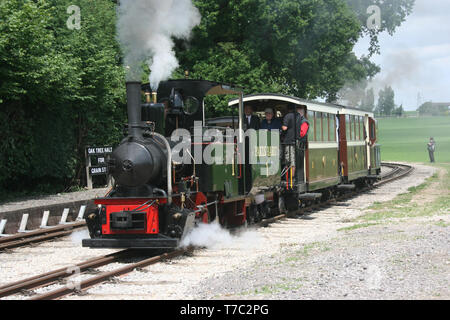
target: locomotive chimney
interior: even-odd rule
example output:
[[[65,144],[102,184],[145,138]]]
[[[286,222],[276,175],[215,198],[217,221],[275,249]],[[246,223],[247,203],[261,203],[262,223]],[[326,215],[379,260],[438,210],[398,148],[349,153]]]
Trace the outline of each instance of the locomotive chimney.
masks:
[[[128,123],[128,134],[130,137],[139,138],[143,135],[140,127],[141,117],[140,119],[141,113],[141,82],[126,82],[127,101]]]
[[[152,92],[153,102],[155,105],[157,102],[157,92]]]

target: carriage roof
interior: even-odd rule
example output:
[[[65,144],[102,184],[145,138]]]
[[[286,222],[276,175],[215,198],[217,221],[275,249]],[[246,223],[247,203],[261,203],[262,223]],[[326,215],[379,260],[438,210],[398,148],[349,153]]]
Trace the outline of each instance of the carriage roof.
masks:
[[[265,108],[270,107],[275,108],[280,111],[285,111],[289,103],[306,106],[308,110],[337,114],[346,114],[373,117],[373,113],[355,108],[336,104],[305,100],[296,97],[279,94],[269,93],[264,94],[256,94],[244,96],[244,103],[253,107],[254,111],[264,111]],[[238,104],[239,100],[237,99],[230,100],[228,105],[231,106]]]

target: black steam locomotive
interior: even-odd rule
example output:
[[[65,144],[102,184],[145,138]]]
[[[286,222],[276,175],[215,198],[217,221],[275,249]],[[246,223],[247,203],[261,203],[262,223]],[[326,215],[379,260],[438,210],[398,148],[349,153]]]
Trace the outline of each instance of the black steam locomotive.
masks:
[[[149,86],[136,82],[127,82],[128,134],[114,151],[107,161],[108,168],[115,180],[115,185],[105,198],[95,199],[98,209],[87,216],[87,223],[91,239],[83,239],[83,246],[91,247],[164,248],[177,246],[180,240],[199,222],[207,223],[220,215],[222,223],[233,224],[242,224],[246,219],[242,215],[244,208],[244,197],[239,198],[240,214],[237,218],[230,212],[223,214],[229,205],[222,206],[224,192],[213,192],[204,179],[208,179],[206,165],[175,163],[172,159],[172,148],[174,143],[168,138],[175,129],[180,128],[192,129],[195,121],[204,121],[204,109],[203,99],[210,94],[235,94],[241,92],[226,85],[208,81],[186,80],[161,82],[158,93],[160,98],[158,104],[155,92],[151,101]],[[145,91],[146,102],[142,103],[142,95]],[[234,201],[225,201],[234,205]]]

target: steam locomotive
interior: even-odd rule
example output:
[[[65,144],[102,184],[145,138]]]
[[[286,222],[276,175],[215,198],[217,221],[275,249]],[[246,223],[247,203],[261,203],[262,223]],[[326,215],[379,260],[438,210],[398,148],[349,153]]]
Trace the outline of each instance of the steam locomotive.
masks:
[[[149,86],[136,82],[127,82],[128,132],[107,161],[109,172],[113,175],[115,183],[111,191],[103,198],[96,199],[97,210],[88,214],[86,218],[90,238],[82,241],[83,247],[100,248],[175,248],[186,235],[199,223],[209,223],[215,220],[225,227],[244,226],[283,212],[293,212],[309,203],[332,197],[339,193],[373,183],[380,175],[380,150],[376,142],[376,123],[372,113],[333,104],[313,102],[278,94],[243,95],[242,89],[225,84],[211,81],[183,79],[162,82],[154,94]],[[258,139],[251,146],[244,136],[243,110],[245,105],[250,105],[257,114],[270,107],[280,115],[287,114],[288,103],[304,106],[310,126],[307,144],[300,147],[296,144],[296,174],[289,176],[289,167],[281,149],[279,132],[260,130]],[[205,98],[210,95],[238,95],[228,103],[234,114],[226,117],[206,119]],[[196,161],[192,150],[198,150],[201,154],[206,148],[223,146],[214,152],[231,151],[231,161],[210,163]],[[197,140],[198,136],[211,129],[218,131],[227,136],[230,129],[238,129],[237,134],[224,142]],[[184,129],[190,134],[181,151],[170,137],[176,129]],[[275,170],[268,170],[274,156],[279,157],[281,165]],[[175,150],[191,161],[174,161]],[[244,159],[245,150],[257,159],[251,163]]]

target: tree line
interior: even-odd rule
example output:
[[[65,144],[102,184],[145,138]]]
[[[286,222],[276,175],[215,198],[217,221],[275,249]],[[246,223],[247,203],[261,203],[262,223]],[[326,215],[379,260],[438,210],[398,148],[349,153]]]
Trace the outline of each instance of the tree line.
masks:
[[[116,0],[1,0],[0,6],[0,151],[0,199],[9,193],[32,190],[51,192],[60,191],[85,184],[84,167],[84,148],[89,145],[114,145],[120,141],[126,119],[123,58],[116,36]],[[380,69],[370,61],[370,55],[379,52],[377,36],[380,32],[393,33],[411,12],[415,0],[401,0],[375,1],[380,6],[383,17],[381,26],[375,30],[367,27],[367,9],[374,1],[368,0],[193,0],[202,15],[201,24],[194,29],[190,42],[176,40],[176,54],[181,66],[171,77],[175,78],[184,77],[184,70],[189,70],[191,77],[232,83],[245,88],[246,93],[267,92],[290,94],[302,98],[314,99],[320,97],[332,102],[339,97],[339,92],[346,83],[358,83],[373,77]],[[371,36],[371,46],[366,57],[358,58],[352,52],[353,47],[361,36]],[[67,27],[68,14],[67,7],[77,5],[81,10],[81,29],[71,29]],[[212,97],[208,102],[208,112],[210,116],[227,114],[228,110],[225,101]],[[143,68],[142,80],[147,79],[149,71]]]
[[[373,112],[377,115],[388,116],[402,116],[404,113],[403,105],[397,106],[395,103],[395,95],[394,91],[391,86],[386,86],[378,92],[378,101],[379,102],[375,103],[374,89],[371,88],[364,92],[363,96],[359,105],[355,105],[359,108],[366,111]]]

